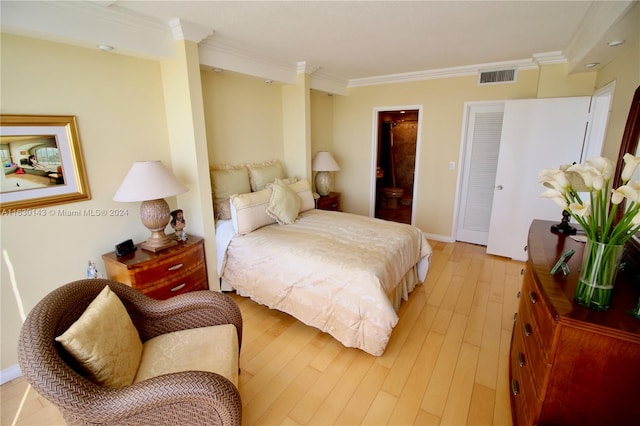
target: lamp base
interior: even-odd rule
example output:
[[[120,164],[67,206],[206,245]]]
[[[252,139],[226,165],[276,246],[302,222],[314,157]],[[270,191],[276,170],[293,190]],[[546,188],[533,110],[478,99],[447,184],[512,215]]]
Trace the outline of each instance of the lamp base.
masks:
[[[152,236],[146,241],[138,245],[144,250],[156,253],[163,250],[178,244],[176,240],[171,238],[162,232],[152,232]]]
[[[318,171],[316,174],[315,181],[316,191],[322,196],[327,196],[330,192],[330,175],[328,171]]]
[[[142,223],[150,230],[151,234],[150,238],[139,246],[143,249],[152,252],[157,252],[173,246],[177,245],[177,241],[171,238],[165,234],[164,230],[169,223],[171,218],[169,206],[164,199],[157,199],[145,201],[141,204],[140,213]]]

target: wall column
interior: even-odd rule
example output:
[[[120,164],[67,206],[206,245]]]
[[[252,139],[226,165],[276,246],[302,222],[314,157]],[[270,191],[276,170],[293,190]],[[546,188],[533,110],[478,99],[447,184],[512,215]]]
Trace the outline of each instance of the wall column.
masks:
[[[305,62],[299,62],[296,84],[283,86],[282,92],[283,114],[284,161],[287,166],[287,175],[302,178],[307,178],[311,182],[312,173],[311,168],[311,150],[310,77],[308,68]]]
[[[191,190],[177,197],[178,207],[184,210],[187,232],[204,237],[209,286],[211,290],[220,291],[217,269],[214,220],[209,173],[208,157],[198,47],[197,43],[212,33],[212,31],[182,20],[175,19],[170,22],[176,41],[176,54],[175,58],[161,62],[161,66],[168,130],[173,172]]]

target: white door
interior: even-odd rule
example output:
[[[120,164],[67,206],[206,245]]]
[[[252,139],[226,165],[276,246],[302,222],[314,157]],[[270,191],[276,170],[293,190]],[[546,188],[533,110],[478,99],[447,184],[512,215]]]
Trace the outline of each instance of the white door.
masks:
[[[488,242],[487,253],[508,257],[518,260],[526,260],[526,250],[528,230],[533,218],[560,222],[561,212],[555,203],[540,196],[544,189],[537,181],[538,173],[545,168],[556,168],[564,164],[579,162],[584,140],[589,111],[590,97],[534,99],[507,101],[505,107]]]
[[[459,209],[456,233],[456,240],[482,245],[486,245],[488,240],[494,189],[500,143],[504,106],[504,102],[488,104],[474,104],[467,106],[467,122],[464,140],[465,141],[463,167],[464,174],[462,178]]]

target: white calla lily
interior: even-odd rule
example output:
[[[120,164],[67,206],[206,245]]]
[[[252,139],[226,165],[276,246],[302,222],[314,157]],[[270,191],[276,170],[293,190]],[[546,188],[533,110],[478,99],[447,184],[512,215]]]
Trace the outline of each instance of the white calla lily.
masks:
[[[565,198],[561,192],[557,190],[553,189],[548,189],[542,193],[541,197],[549,199],[555,202],[558,206],[564,210],[567,208],[568,204]]]
[[[578,177],[582,180],[587,191],[591,191],[594,187],[594,181],[599,174],[600,174],[594,167],[577,164],[573,165],[567,169],[567,173],[572,174],[572,181]]]
[[[605,180],[609,180],[613,176],[614,166],[613,162],[607,158],[603,157],[597,157],[587,160],[586,164],[594,168],[603,176]]]
[[[625,165],[622,172],[621,176],[622,182],[628,182],[634,174],[636,169],[640,164],[640,156],[635,156],[627,152],[623,157]]]
[[[640,191],[635,190],[634,188],[629,185],[624,185],[612,191],[611,202],[614,204],[619,204],[626,198],[634,202],[638,202],[640,195]]]
[[[568,207],[570,211],[574,213],[576,215],[585,218],[589,217],[591,213],[591,209],[589,205],[588,204],[572,203],[568,206]]]

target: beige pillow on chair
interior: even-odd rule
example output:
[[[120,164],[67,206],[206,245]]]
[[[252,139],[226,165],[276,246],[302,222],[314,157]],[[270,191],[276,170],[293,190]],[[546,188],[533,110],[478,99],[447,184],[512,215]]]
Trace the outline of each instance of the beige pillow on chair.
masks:
[[[89,305],[83,313],[62,335],[55,338],[74,358],[92,382],[111,388],[120,388],[132,384],[138,369],[142,354],[143,346],[137,330],[133,324],[126,309],[116,294],[112,292],[109,286],[105,287]]]

